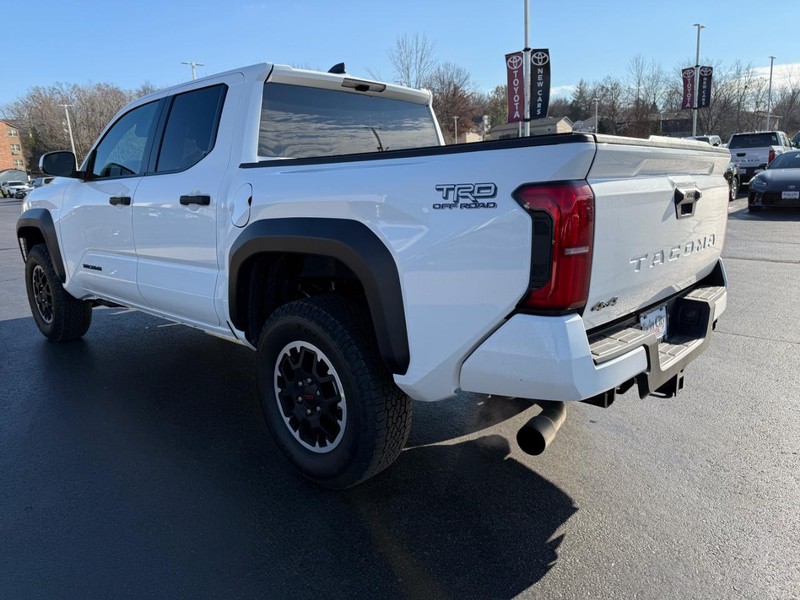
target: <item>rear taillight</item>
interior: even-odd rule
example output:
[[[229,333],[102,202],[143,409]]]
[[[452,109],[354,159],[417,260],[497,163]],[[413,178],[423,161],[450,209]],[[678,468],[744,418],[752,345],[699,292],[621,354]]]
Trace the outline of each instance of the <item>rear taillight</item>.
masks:
[[[522,302],[525,308],[540,310],[573,310],[584,306],[588,296],[593,244],[594,220],[594,195],[589,185],[581,181],[523,185],[514,192],[513,197],[532,216],[533,228],[530,288]]]
[[[772,162],[773,161],[775,157],[775,153],[774,149],[770,149],[769,151],[768,158],[768,164]]]

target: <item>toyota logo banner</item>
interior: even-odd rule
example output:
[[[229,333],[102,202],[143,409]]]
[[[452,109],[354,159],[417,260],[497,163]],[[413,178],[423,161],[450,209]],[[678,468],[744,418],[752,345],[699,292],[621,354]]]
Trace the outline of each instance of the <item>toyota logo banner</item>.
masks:
[[[548,113],[551,79],[550,58],[549,49],[533,49],[531,52],[531,80],[530,86],[531,101],[530,116],[531,120],[546,118]]]
[[[696,91],[696,107],[695,104],[695,92],[694,88],[695,80],[695,67],[684,68],[681,72],[683,83],[683,96],[681,108],[683,109],[704,108],[710,106],[711,90],[712,82],[713,68],[709,66],[701,66],[699,69],[699,77],[698,88]]]
[[[713,68],[708,66],[701,66],[699,70],[698,101],[698,108],[704,108],[710,106],[711,88],[712,82]]]
[[[681,109],[693,109],[695,100],[694,89],[695,70],[693,66],[682,70],[681,72],[683,84],[683,97],[681,107]]]
[[[523,70],[523,54],[521,51],[505,55],[507,69],[508,101],[508,122],[511,123],[524,120],[525,100],[525,92]]]

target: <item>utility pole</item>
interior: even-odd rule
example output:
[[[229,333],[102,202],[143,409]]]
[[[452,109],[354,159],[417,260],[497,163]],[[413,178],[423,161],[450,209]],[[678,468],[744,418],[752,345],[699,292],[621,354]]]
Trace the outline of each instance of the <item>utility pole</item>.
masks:
[[[454,143],[457,144],[458,142],[458,129],[457,124],[459,117],[457,116],[453,116],[454,122]]]
[[[768,93],[768,105],[767,118],[766,131],[771,131],[770,125],[771,115],[771,94],[772,90],[773,68],[773,63],[776,57],[774,56],[769,56],[770,60],[770,73]]]
[[[69,112],[68,108],[72,106],[71,104],[59,104],[65,109],[66,119],[72,152],[75,156],[76,164],[76,169],[79,164],[75,147],[74,141]]]
[[[531,49],[529,45],[529,0],[525,0],[524,17],[524,35],[525,37],[523,51],[523,82],[525,93],[525,101],[523,125],[523,136],[526,137],[530,136],[530,123],[531,89],[530,85],[531,71]]]
[[[196,80],[196,67],[201,66],[206,66],[202,63],[195,62],[189,61],[182,61],[181,65],[182,64],[185,64],[190,66],[192,75],[192,80]]]
[[[700,33],[701,29],[705,28],[704,25],[698,23],[693,25],[693,26],[697,27],[696,61],[694,76],[694,98],[693,107],[692,130],[692,136],[697,136],[697,123],[699,94],[699,75],[700,65],[699,61],[700,57]]]
[[[598,107],[599,99],[596,95],[594,99],[595,109],[595,134],[599,133]]]

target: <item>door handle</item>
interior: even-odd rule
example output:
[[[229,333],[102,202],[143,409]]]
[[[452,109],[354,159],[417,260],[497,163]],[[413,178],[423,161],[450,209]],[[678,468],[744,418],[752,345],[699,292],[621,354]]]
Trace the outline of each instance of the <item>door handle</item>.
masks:
[[[119,205],[129,206],[131,203],[131,198],[126,196],[113,196],[109,198],[109,203],[114,206]]]
[[[193,205],[191,204],[206,206],[210,204],[210,196],[206,195],[182,195],[180,198],[180,204],[185,206],[188,205]]]

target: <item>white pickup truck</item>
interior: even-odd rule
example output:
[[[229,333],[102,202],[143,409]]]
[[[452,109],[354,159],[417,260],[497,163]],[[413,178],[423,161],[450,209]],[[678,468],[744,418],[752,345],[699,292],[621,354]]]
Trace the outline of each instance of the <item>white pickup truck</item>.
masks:
[[[720,257],[726,230],[728,187],[723,175],[729,159],[727,150],[664,138],[645,140],[576,134],[443,146],[429,93],[351,77],[261,64],[201,79],[141,98],[122,110],[106,128],[79,170],[71,152],[43,155],[41,169],[59,178],[27,195],[17,227],[32,315],[43,335],[54,342],[75,339],[88,332],[93,306],[123,304],[257,349],[257,383],[263,411],[277,446],[303,475],[331,489],[352,486],[384,469],[399,455],[409,432],[412,401],[440,401],[462,391],[534,399],[546,409],[519,431],[518,440],[525,451],[541,452],[563,419],[566,400],[606,405],[635,385],[639,395],[673,396],[682,387],[684,368],[707,347],[714,325],[726,306],[726,277]]]
[[[775,157],[785,152],[794,149],[785,133],[781,131],[763,131],[761,132],[737,133],[732,135],[728,143],[732,161],[737,167],[741,183],[746,185],[758,173],[766,169]]]

